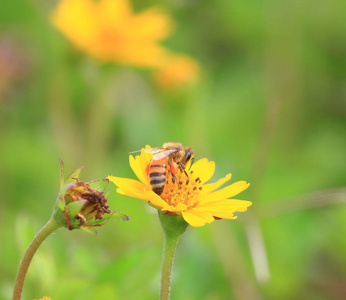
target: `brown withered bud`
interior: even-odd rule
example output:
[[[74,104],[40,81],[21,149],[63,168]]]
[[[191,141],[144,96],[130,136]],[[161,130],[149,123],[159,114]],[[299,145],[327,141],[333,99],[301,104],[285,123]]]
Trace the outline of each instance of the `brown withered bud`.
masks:
[[[67,191],[64,198],[66,203],[76,202],[81,200],[85,202],[80,211],[73,217],[79,220],[79,226],[83,226],[86,222],[94,218],[95,220],[102,219],[104,214],[109,214],[112,212],[109,208],[108,204],[103,192],[101,192],[91,187],[88,183],[82,182],[77,180],[77,182],[70,187]],[[68,227],[71,231],[74,227],[71,223],[70,217],[66,211],[64,213]]]

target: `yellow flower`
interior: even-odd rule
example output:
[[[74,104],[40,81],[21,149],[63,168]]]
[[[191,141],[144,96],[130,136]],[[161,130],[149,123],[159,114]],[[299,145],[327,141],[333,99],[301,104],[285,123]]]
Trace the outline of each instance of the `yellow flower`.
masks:
[[[98,1],[90,0],[61,0],[52,17],[53,24],[73,43],[81,50],[90,55],[103,61],[111,61],[119,63],[142,67],[159,67],[166,58],[166,49],[158,44],[158,43],[169,35],[172,27],[172,22],[169,17],[164,14],[159,10],[155,8],[145,10],[137,14],[133,13],[129,0],[102,0]]]
[[[170,90],[174,89],[195,83],[198,79],[200,71],[199,65],[196,61],[189,57],[185,55],[171,55],[167,60],[160,69],[155,72],[153,76],[154,80],[158,86],[165,89]]]
[[[38,300],[53,300],[49,297],[46,296],[40,299]],[[34,300],[36,300],[35,298]]]
[[[171,177],[166,184],[164,190],[160,196],[152,191],[146,169],[152,158],[152,154],[142,151],[141,154],[134,157],[130,155],[130,165],[139,180],[108,176],[108,179],[118,187],[117,192],[121,194],[147,201],[151,205],[159,209],[162,214],[182,215],[185,221],[192,226],[199,227],[212,222],[216,219],[235,219],[234,212],[244,212],[252,203],[248,201],[229,199],[248,188],[249,184],[244,181],[239,181],[218,190],[223,184],[231,179],[231,173],[214,183],[206,183],[213,175],[215,168],[215,163],[204,158],[196,162],[191,166],[188,162],[186,169],[188,172],[188,178],[182,170],[176,174],[177,181],[173,181]]]

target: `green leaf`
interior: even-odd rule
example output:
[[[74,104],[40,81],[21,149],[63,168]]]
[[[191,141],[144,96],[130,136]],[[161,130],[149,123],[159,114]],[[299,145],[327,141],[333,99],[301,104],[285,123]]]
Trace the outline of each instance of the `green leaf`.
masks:
[[[109,180],[107,179],[97,179],[99,180],[94,180],[90,182],[89,183],[90,186],[96,190],[100,192],[103,192],[105,190],[109,183]]]

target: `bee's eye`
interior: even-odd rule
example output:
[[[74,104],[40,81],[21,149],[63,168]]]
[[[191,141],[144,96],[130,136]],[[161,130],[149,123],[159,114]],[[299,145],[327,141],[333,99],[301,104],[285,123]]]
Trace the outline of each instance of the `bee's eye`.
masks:
[[[191,152],[189,152],[191,151],[187,152],[186,157],[186,161],[189,161],[191,158]]]

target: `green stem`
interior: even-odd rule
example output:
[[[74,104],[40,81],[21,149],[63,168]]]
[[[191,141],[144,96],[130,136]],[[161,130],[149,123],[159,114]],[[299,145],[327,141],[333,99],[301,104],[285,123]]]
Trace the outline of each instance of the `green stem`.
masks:
[[[166,215],[159,213],[160,220],[164,231],[164,242],[163,255],[162,266],[161,281],[160,300],[169,300],[170,297],[171,279],[172,270],[174,258],[176,248],[180,235],[184,233],[188,225],[181,216],[176,216]]]
[[[38,248],[42,243],[50,234],[61,226],[52,218],[46,224],[37,234],[32,241],[29,246],[20,264],[16,279],[15,284],[13,295],[13,300],[20,300],[21,298],[24,283],[27,272],[30,264],[35,253]]]
[[[176,247],[178,242],[179,236],[175,237],[165,234],[164,241],[163,257],[162,264],[161,285],[160,296],[160,300],[168,300],[170,297],[171,277],[174,258]]]

